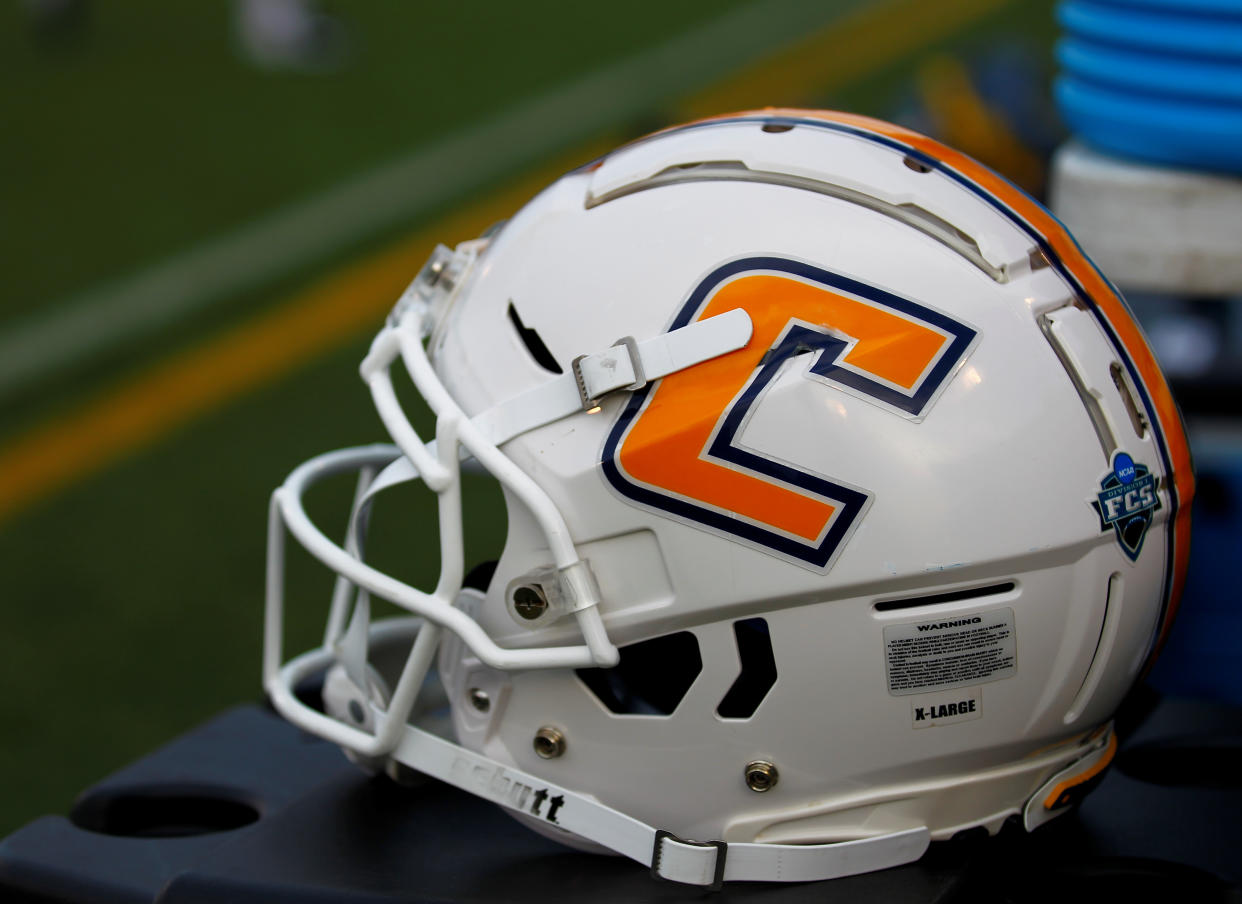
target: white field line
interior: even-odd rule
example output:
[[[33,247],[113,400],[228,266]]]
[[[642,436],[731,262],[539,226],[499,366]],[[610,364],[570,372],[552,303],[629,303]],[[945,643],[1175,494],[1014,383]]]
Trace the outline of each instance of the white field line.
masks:
[[[505,174],[644,114],[659,113],[662,108],[850,11],[860,0],[830,5],[796,0],[759,0],[687,33],[527,101],[308,200],[297,202],[137,273],[42,308],[34,314],[0,326],[0,401],[61,369],[148,334],[197,311],[305,267],[318,258],[396,226]]]

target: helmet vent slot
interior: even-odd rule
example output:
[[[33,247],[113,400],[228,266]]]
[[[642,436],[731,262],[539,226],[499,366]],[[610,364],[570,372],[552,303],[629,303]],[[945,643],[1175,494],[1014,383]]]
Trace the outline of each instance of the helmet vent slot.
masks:
[[[1100,630],[1091,662],[1088,667],[1081,686],[1064,717],[1064,723],[1068,725],[1078,720],[1094,697],[1097,688],[1104,675],[1105,666],[1109,663],[1120,627],[1124,583],[1120,573],[1114,573],[1108,578]]]
[[[935,594],[891,600],[878,601],[874,605],[874,609],[880,612],[909,609],[1003,594],[1008,593],[1015,589],[1015,583],[1011,581]]]
[[[777,672],[768,624],[763,618],[753,618],[734,622],[733,626],[741,665],[741,671],[716,709],[718,717],[728,719],[748,719],[754,714],[777,680]]]
[[[702,670],[702,661],[696,636],[690,632],[683,631],[620,647],[620,660],[617,666],[609,669],[594,668],[578,669],[575,673],[588,690],[613,714],[624,715],[669,716],[674,712]]]
[[[635,193],[661,187],[699,182],[743,182],[783,186],[813,192],[854,204],[904,223],[947,247],[999,283],[1007,282],[1010,276],[1005,266],[992,263],[983,254],[976,239],[968,233],[919,205],[908,202],[896,203],[850,186],[836,184],[796,174],[753,169],[739,161],[702,160],[670,165],[659,172],[587,197],[585,207],[589,209]]]
[[[519,338],[535,362],[548,371],[557,374],[562,374],[563,370],[554,357],[536,330],[525,325],[511,300],[508,306],[508,316],[515,329]]]
[[[1146,432],[1147,424],[1137,401],[1129,380],[1120,363],[1115,361],[1110,364],[1110,374],[1120,396],[1136,436],[1140,439],[1144,438]]]

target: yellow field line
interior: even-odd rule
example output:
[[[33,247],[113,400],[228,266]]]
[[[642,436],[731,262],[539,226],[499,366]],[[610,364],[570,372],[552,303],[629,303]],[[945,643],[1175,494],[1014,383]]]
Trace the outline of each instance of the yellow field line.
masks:
[[[158,364],[74,409],[37,427],[0,448],[0,523],[37,501],[150,444],[210,410],[283,375],[377,324],[437,242],[450,243],[478,235],[490,224],[512,213],[519,205],[562,172],[605,151],[607,144],[596,148],[583,148],[481,202],[381,249],[274,308],[174,358]],[[861,11],[810,37],[765,63],[748,68],[721,85],[690,99],[681,110],[689,117],[781,103],[814,101],[813,92],[825,92],[883,67],[896,58],[968,24],[1012,0],[895,1]]]
[[[65,415],[51,420],[0,449],[0,524],[30,504],[138,450],[243,393],[275,379],[369,329],[377,329],[384,316],[438,242],[451,243],[473,237],[512,212],[538,190],[571,167],[591,158],[593,149],[582,149],[570,159],[563,157],[485,200],[374,252],[278,306],[120,384]],[[611,146],[603,143],[592,155],[597,156]]]

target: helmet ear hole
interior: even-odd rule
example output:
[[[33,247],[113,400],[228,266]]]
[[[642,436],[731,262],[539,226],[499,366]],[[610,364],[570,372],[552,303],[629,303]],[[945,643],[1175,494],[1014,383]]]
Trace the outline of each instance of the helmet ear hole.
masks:
[[[621,647],[619,664],[611,669],[590,668],[577,670],[576,675],[585,687],[611,712],[618,715],[672,715],[702,670],[702,661],[697,638],[692,632],[684,631]]]

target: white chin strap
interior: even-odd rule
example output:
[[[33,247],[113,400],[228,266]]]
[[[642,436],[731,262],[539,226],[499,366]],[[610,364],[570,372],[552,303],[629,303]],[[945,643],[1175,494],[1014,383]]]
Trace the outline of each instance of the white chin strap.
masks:
[[[794,882],[824,880],[884,869],[915,861],[925,853],[930,841],[929,831],[923,827],[846,842],[800,845],[688,840],[679,837],[605,805],[592,798],[460,746],[416,726],[407,723],[399,728],[397,744],[387,754],[391,759],[462,790],[598,844],[647,866],[655,877],[681,883],[718,889],[723,881],[767,881]],[[337,659],[324,647],[292,660],[267,687],[273,705],[289,722],[355,750],[374,751],[362,740],[392,733],[392,716],[371,699],[364,725],[375,726],[376,734],[348,726],[308,707],[293,694],[293,686],[317,673],[333,667]],[[376,630],[413,628],[411,620],[378,623]]]
[[[925,827],[848,842],[801,845],[752,843],[700,842],[683,839],[606,806],[596,800],[508,766],[411,726],[392,755],[396,760],[451,785],[604,846],[649,867],[655,877],[693,885],[719,887],[722,881],[747,880],[796,882],[828,879],[883,869],[918,860],[929,846],[930,834]]]

